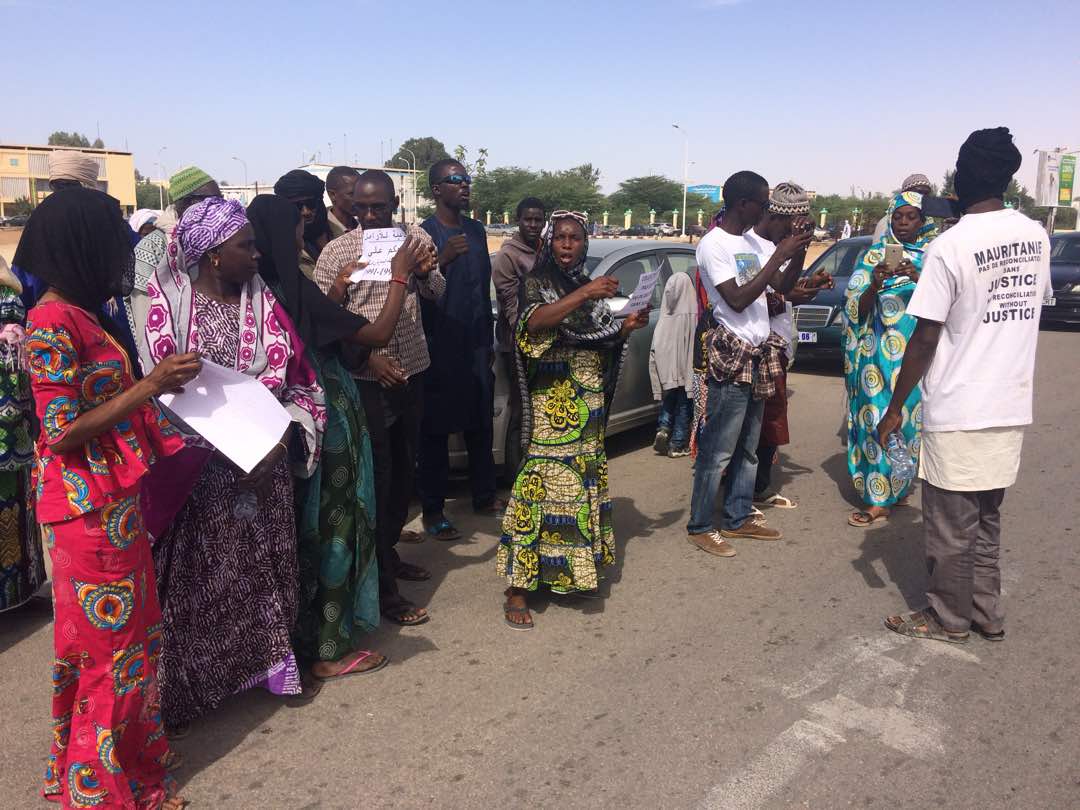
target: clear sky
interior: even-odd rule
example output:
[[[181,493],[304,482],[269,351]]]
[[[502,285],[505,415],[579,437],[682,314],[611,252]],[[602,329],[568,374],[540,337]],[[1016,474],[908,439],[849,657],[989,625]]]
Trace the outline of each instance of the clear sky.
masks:
[[[681,180],[683,143],[673,121],[689,132],[690,183],[718,183],[736,169],[754,169],[774,182],[788,178],[820,192],[889,191],[909,172],[922,171],[938,182],[971,129],[1009,125],[1025,158],[1019,179],[1031,187],[1036,172],[1032,149],[1062,146],[1080,150],[1080,41],[1077,3],[1055,0],[1033,3],[963,0],[920,2],[732,0],[474,2],[468,3],[283,0],[154,3],[0,0],[6,71],[0,116],[0,142],[39,143],[55,129],[100,133],[108,147],[134,150],[137,168],[156,178],[159,148],[168,171],[193,162],[221,179],[243,182],[242,157],[251,180],[271,181],[318,149],[324,162],[342,160],[346,135],[349,158],[378,164],[381,143],[432,134],[448,145],[487,146],[490,164],[560,169],[590,161],[601,170],[605,191],[627,177],[658,172]]]

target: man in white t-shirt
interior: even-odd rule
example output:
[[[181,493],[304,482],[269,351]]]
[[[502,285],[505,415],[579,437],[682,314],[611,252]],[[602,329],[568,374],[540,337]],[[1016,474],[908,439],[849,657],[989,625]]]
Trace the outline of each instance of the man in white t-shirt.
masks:
[[[793,320],[793,304],[810,302],[821,288],[831,286],[831,277],[822,271],[807,279],[800,280],[806,253],[798,254],[783,270],[788,286],[782,289],[768,288],[766,294],[771,331],[781,337],[785,344],[782,375],[776,380],[776,393],[765,402],[757,451],[757,470],[754,491],[754,505],[796,509],[796,503],[778,490],[772,490],[771,473],[778,448],[789,443],[787,411],[786,368],[794,356],[796,345]],[[759,222],[745,234],[746,240],[757,255],[761,265],[765,266],[781,242],[795,231],[814,227],[810,219],[810,198],[803,188],[793,183],[780,183],[771,192],[768,210]]]
[[[881,444],[900,426],[902,405],[921,378],[923,387],[920,477],[924,480],[923,497],[925,546],[929,579],[926,609],[885,619],[886,627],[904,635],[960,643],[968,641],[970,629],[991,641],[1004,640],[1004,612],[1000,602],[1000,507],[1005,489],[1015,483],[1025,427],[1032,422],[1033,374],[1042,302],[1050,293],[1049,241],[1041,226],[1018,211],[1004,208],[1003,194],[1022,159],[1005,127],[974,132],[960,149],[954,183],[964,217],[928,246],[919,284],[906,310],[919,319],[907,346],[890,405],[878,427]]]
[[[756,452],[764,400],[775,391],[773,370],[780,369],[778,357],[782,341],[770,339],[771,330],[765,292],[770,283],[782,290],[791,280],[778,271],[784,263],[805,251],[811,237],[807,232],[784,239],[763,267],[744,234],[760,220],[769,205],[768,181],[753,172],[742,171],[727,179],[724,186],[725,213],[722,223],[703,237],[696,251],[698,266],[717,325],[709,342],[709,368],[704,425],[699,436],[688,532],[690,542],[717,556],[734,556],[735,550],[725,539],[734,538],[777,540],[782,534],[751,515],[757,464]],[[715,502],[725,468],[727,472],[723,519],[718,530],[713,525]],[[789,267],[794,279],[799,274]]]

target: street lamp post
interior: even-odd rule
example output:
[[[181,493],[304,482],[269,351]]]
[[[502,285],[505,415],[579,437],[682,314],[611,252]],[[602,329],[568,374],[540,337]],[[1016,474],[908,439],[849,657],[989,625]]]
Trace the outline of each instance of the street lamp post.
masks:
[[[417,179],[416,175],[418,168],[418,162],[415,154],[412,150],[401,146],[400,150],[410,154],[412,161],[412,186],[410,191],[412,203],[411,207],[414,220],[416,219],[416,213],[418,206],[418,202]]]
[[[675,123],[672,126],[678,130],[684,136],[683,183],[682,220],[681,225],[681,236],[686,237],[686,210],[687,198],[688,176],[688,134],[679,124]]]
[[[244,176],[244,184],[246,188],[248,185],[248,171],[246,163],[247,162],[233,155],[232,159],[241,163],[242,165]]]
[[[165,146],[161,146],[158,151],[158,165],[160,170],[159,179],[159,210],[164,210],[163,197],[163,193],[165,168],[162,157],[162,153],[168,148]]]

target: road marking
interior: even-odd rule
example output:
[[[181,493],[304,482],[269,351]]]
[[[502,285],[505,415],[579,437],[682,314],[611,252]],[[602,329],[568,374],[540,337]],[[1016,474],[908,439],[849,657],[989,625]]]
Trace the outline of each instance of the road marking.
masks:
[[[940,714],[936,696],[921,695],[914,705],[908,705],[908,690],[927,664],[940,657],[967,665],[979,663],[978,656],[955,645],[909,639],[895,634],[849,638],[795,682],[778,688],[786,699],[797,701],[834,683],[833,695],[806,704],[805,715],[783,731],[744,767],[708,791],[702,805],[703,810],[753,810],[767,803],[817,757],[848,741],[850,734],[868,737],[908,756],[925,758],[944,751],[946,731],[937,720]]]

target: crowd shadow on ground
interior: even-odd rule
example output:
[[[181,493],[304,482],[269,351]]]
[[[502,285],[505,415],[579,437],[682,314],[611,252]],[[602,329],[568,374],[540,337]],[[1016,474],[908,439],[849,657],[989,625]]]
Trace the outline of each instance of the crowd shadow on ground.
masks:
[[[53,615],[51,599],[35,596],[22,605],[5,612],[3,618],[0,622],[0,655],[52,622]]]

